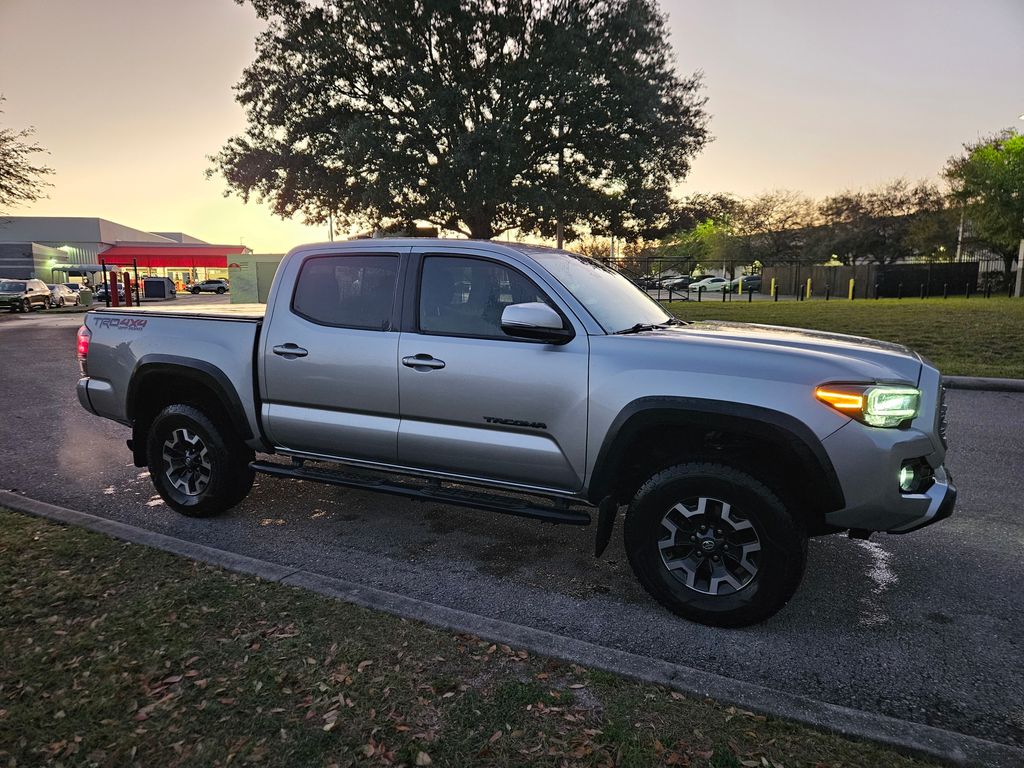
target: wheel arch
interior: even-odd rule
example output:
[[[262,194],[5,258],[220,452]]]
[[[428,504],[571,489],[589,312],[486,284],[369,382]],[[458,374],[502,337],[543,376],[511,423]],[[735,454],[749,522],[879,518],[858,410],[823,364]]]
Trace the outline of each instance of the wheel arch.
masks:
[[[253,435],[237,390],[224,372],[209,362],[163,354],[149,354],[140,358],[131,376],[126,399],[126,415],[133,428],[132,450],[137,466],[145,464],[145,437],[152,419],[165,406],[175,402],[215,406],[226,417],[231,426],[243,440],[250,440]]]
[[[671,429],[688,428],[692,431],[683,436],[678,447],[678,457],[728,461],[730,457],[708,456],[705,445],[688,444],[685,438],[723,433],[736,437],[749,438],[750,445],[761,450],[776,449],[790,485],[797,476],[801,485],[799,495],[813,502],[813,515],[823,519],[824,513],[845,507],[844,495],[833,465],[820,440],[805,424],[789,414],[759,406],[711,399],[661,396],[640,398],[626,405],[614,420],[601,446],[588,483],[587,496],[594,503],[609,496],[621,496],[634,481],[627,470],[635,456],[644,456],[650,436],[658,435],[667,446],[673,441],[664,437]],[[661,470],[664,466],[651,466],[651,472]]]

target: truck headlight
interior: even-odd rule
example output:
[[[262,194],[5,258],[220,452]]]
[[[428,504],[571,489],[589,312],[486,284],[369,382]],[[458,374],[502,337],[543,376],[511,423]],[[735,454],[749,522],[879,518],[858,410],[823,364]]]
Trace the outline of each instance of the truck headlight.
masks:
[[[820,386],[815,389],[815,395],[818,399],[843,413],[873,427],[897,427],[917,416],[919,411],[921,393],[917,388],[904,386],[888,385],[857,385],[838,384]]]

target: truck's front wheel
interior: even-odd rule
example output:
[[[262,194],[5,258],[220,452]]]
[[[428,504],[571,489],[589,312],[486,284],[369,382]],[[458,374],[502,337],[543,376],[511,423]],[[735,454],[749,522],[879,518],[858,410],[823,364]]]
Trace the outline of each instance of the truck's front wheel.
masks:
[[[685,618],[708,625],[727,627],[747,626],[770,617],[787,603],[799,584],[806,562],[806,534],[774,493],[753,477],[733,468],[708,462],[676,465],[651,477],[638,491],[631,503],[624,525],[625,546],[632,568],[647,591],[668,609]]]
[[[236,505],[249,493],[255,475],[249,466],[254,454],[229,427],[214,421],[198,408],[183,404],[166,406],[155,418],[149,428],[146,446],[150,475],[159,494],[170,507],[185,515],[199,517],[216,515]]]

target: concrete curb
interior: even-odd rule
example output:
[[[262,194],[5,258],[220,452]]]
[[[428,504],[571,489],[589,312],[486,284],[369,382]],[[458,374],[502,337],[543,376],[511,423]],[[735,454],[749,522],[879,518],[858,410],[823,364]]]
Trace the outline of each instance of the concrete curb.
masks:
[[[0,506],[53,521],[76,526],[271,581],[303,589],[365,607],[520,648],[541,655],[596,668],[664,686],[698,698],[706,698],[781,719],[791,720],[830,732],[883,744],[905,752],[957,765],[1014,768],[1024,765],[1023,749],[925,725],[822,702],[695,669],[453,609],[412,598],[190,542],[126,524],[42,502],[7,491],[0,491]]]
[[[964,376],[944,376],[942,380],[944,385],[950,389],[1005,392],[1024,392],[1024,379],[995,378]]]

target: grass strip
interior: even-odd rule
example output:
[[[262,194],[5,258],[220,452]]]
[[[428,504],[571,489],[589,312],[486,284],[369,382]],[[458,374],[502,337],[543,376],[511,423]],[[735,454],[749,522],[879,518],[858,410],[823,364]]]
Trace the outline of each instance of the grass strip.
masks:
[[[876,745],[854,741],[597,671],[538,657],[510,647],[444,631],[87,532],[0,509],[0,766],[181,766],[273,765],[290,766],[516,766],[816,766],[919,766],[927,764]]]

